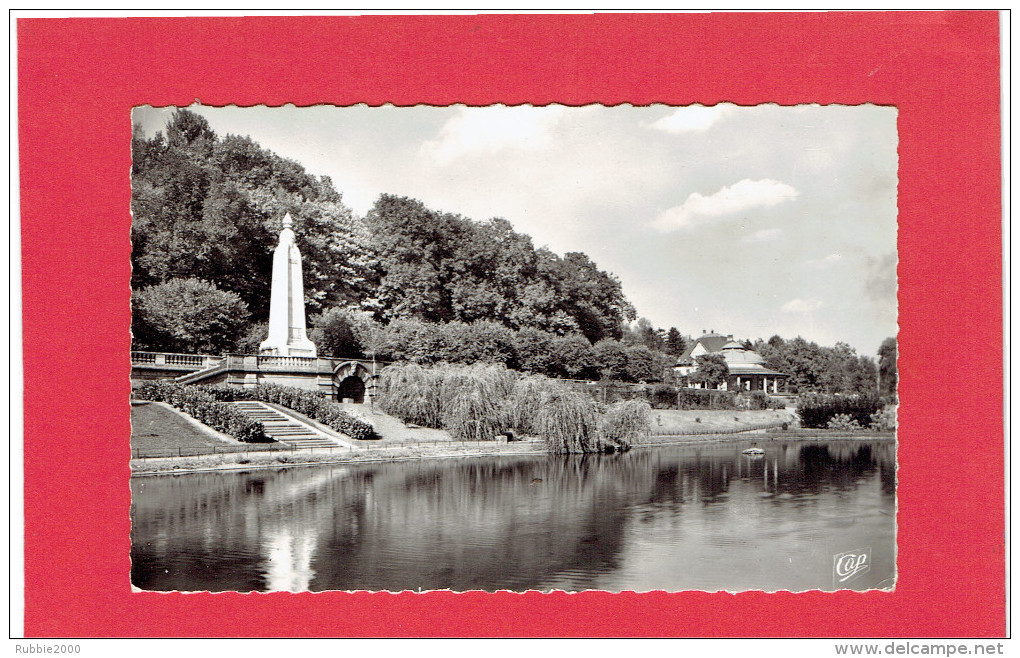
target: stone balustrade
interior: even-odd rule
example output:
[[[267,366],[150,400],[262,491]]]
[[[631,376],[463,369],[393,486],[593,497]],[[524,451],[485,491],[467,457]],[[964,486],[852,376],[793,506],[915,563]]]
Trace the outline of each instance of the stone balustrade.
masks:
[[[387,362],[350,358],[241,354],[227,354],[220,356],[133,351],[131,355],[132,368],[131,373],[132,386],[137,386],[148,380],[172,379],[180,383],[189,384],[255,386],[261,383],[272,383],[314,390],[327,397],[335,398],[342,393],[350,393],[347,389],[341,392],[337,390],[338,383],[354,375],[364,381],[364,394],[370,397],[374,396],[375,386],[374,379],[376,370],[385,366]]]
[[[149,366],[174,370],[199,370],[215,366],[222,361],[222,357],[209,355],[169,353],[138,351],[131,351],[131,366]]]
[[[316,369],[318,361],[316,357],[281,356],[271,355],[258,355],[257,360],[259,368],[284,368],[288,370],[296,369],[301,370],[307,369],[312,370]]]

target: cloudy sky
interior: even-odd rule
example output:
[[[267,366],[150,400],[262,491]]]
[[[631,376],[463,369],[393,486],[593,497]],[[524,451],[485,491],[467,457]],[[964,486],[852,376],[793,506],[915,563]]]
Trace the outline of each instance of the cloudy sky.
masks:
[[[262,146],[301,163],[312,174],[330,176],[354,212],[365,214],[381,192],[420,198],[427,206],[481,220],[499,215],[555,252],[582,251],[621,280],[625,294],[654,325],[696,335],[707,329],[744,338],[799,335],[826,346],[844,340],[863,354],[874,354],[883,339],[896,333],[896,212],[897,156],[896,110],[887,106],[709,107],[442,107],[190,108],[206,117],[216,132],[249,135]],[[132,117],[150,136],[163,127],[171,109],[138,108]]]

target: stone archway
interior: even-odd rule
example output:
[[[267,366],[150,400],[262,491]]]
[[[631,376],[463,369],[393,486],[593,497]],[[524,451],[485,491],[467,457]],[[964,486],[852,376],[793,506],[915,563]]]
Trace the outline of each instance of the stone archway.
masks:
[[[349,399],[353,402],[360,404],[365,402],[365,393],[367,388],[365,382],[357,376],[351,375],[337,382],[336,387],[336,397],[338,401],[343,401]]]
[[[333,372],[333,387],[336,400],[341,402],[345,399],[350,399],[356,403],[365,403],[366,397],[374,394],[373,378],[368,368],[362,363],[355,361],[349,361],[338,365]]]

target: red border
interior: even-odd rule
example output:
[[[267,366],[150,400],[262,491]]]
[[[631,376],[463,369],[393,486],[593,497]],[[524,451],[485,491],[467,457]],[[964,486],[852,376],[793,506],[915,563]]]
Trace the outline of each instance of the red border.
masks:
[[[28,636],[850,636],[991,636],[1005,634],[1005,604],[1000,120],[998,17],[995,13],[884,13],[136,19],[19,19],[18,42],[25,388],[25,631]],[[433,594],[173,595],[132,592],[128,581],[129,166],[130,108],[139,103],[190,105],[198,97],[206,104],[559,103],[878,103],[899,107],[901,388],[899,581],[895,593],[781,594]]]

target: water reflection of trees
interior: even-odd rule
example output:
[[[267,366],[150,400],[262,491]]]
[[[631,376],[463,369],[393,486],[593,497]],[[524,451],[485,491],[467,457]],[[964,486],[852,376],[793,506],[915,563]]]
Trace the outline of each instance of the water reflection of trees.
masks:
[[[589,586],[591,575],[615,569],[627,518],[608,457],[590,456],[507,461],[471,461],[379,467],[363,532],[355,539],[346,520],[334,525],[334,532],[322,545],[312,589],[489,589],[539,589],[550,577],[565,576],[578,590]]]
[[[890,442],[843,441],[822,443],[769,443],[765,457],[749,457],[740,453],[741,445],[677,448],[669,453],[661,450],[636,452],[629,455],[629,467],[640,469],[650,466],[655,472],[647,503],[651,505],[676,505],[695,500],[704,505],[724,502],[728,497],[731,485],[735,480],[760,481],[765,492],[806,496],[830,490],[843,491],[855,489],[863,479],[871,478],[878,470],[881,477],[883,493],[889,495],[895,492],[895,445]]]
[[[133,480],[132,581],[139,588],[156,590],[377,589],[539,589],[551,586],[579,589],[597,587],[598,576],[618,569],[629,531],[635,515],[682,514],[685,506],[723,510],[735,482],[742,482],[740,496],[758,487],[776,502],[826,491],[849,491],[879,471],[885,495],[895,488],[895,449],[892,443],[768,443],[766,457],[754,460],[740,454],[737,445],[637,450],[621,455],[561,456],[422,462],[147,478]]]

